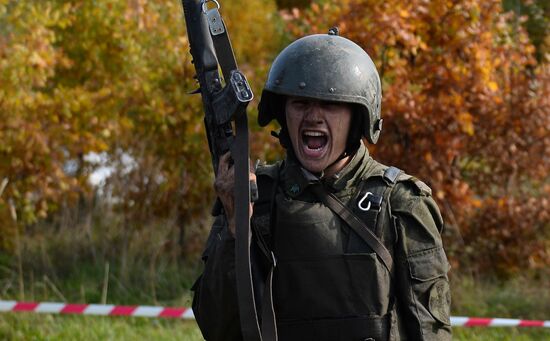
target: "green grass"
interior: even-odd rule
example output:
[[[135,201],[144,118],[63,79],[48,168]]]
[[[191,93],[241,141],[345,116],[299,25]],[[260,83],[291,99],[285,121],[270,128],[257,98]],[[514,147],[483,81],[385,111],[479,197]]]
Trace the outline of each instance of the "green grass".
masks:
[[[200,332],[194,321],[137,318],[127,317],[94,317],[21,313],[0,313],[0,340],[176,340],[202,340]],[[547,289],[549,284],[543,280],[520,278],[513,279],[503,282],[492,279],[475,279],[471,277],[453,278],[453,316],[518,318],[525,319],[548,319],[550,315],[550,294]],[[454,340],[520,340],[550,340],[550,329],[545,328],[475,327],[476,328],[457,327],[453,328]],[[168,304],[189,307],[191,295],[187,289],[181,289],[184,294],[178,293],[179,299],[175,299]],[[121,304],[129,300],[126,296],[117,302],[115,298],[108,303]],[[152,304],[150,296],[148,301],[136,303]],[[61,287],[70,288],[62,282]],[[55,301],[55,295],[48,298]]]
[[[104,299],[107,304],[155,305],[189,307],[191,303],[190,287],[200,271],[199,250],[181,250],[174,241],[178,239],[177,229],[173,224],[158,222],[146,228],[127,232],[112,218],[92,225],[90,230],[79,228],[44,226],[28,231],[21,239],[21,258],[12,253],[0,252],[0,300],[63,301],[74,303],[101,303]],[[119,317],[94,317],[21,313],[0,313],[0,340],[202,340],[199,329],[193,321]],[[545,272],[502,281],[463,275],[464,269],[452,272],[452,316],[494,317],[543,320],[550,319],[550,273]],[[474,328],[454,327],[454,340],[550,340],[550,329],[534,328]],[[194,244],[202,245],[203,239]]]
[[[88,230],[80,226],[69,226],[45,225],[28,229],[21,239],[21,258],[14,252],[0,251],[0,300],[50,301],[74,303],[103,303],[121,305],[152,305],[190,307],[191,301],[190,288],[201,267],[197,251],[181,249],[178,243],[178,228],[173,223],[160,221],[141,229],[127,230],[115,219],[98,219]],[[0,340],[203,340],[194,321],[115,317],[91,317],[22,313],[1,313],[0,318]],[[189,238],[193,237],[192,229],[187,230]],[[195,242],[202,245],[205,241],[199,240]]]
[[[119,317],[93,317],[49,315],[25,313],[9,313],[0,315],[0,340],[77,340],[81,341],[90,340],[171,340],[194,341],[203,340],[196,324],[192,321]],[[475,341],[512,340],[516,341],[541,340],[550,340],[550,330],[537,328],[485,328],[479,327],[473,328],[455,327],[453,330],[454,340]]]
[[[494,318],[494,317],[505,318],[543,320],[550,319],[550,276],[520,277],[503,281],[499,281],[493,278],[475,278],[471,276],[453,277],[451,281],[453,290],[452,295],[452,313],[456,316],[481,317]],[[487,340],[512,340],[516,341],[539,340],[550,340],[550,328],[522,328],[500,327],[477,327],[471,328],[459,327],[453,328],[454,340],[482,341]]]
[[[17,252],[10,253],[0,250],[0,297],[18,300],[37,301],[64,301],[73,303],[95,303],[169,305],[189,305],[189,289],[198,275],[202,266],[197,253],[182,249],[176,242],[178,238],[178,227],[168,222],[159,221],[145,228],[128,231],[115,222],[100,221],[87,232],[82,228],[59,227],[46,225],[32,228],[21,238],[21,257],[17,257]]]
[[[25,313],[10,313],[0,315],[0,340],[77,340],[81,341],[88,340],[173,340],[190,341],[203,340],[199,330],[194,321],[116,317],[94,317],[49,315]]]
[[[543,275],[538,278],[534,277],[520,277],[509,279],[505,281],[499,281],[493,278],[475,278],[468,276],[451,279],[452,295],[452,311],[455,316],[485,317],[492,318],[496,317],[503,318],[542,320],[550,320],[550,275]]]

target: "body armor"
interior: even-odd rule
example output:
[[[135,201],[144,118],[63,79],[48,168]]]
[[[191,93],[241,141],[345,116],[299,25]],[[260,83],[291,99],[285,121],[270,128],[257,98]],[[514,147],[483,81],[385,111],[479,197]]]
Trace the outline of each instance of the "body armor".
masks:
[[[364,340],[370,338],[377,340],[388,340],[390,321],[390,308],[391,287],[390,274],[372,250],[361,240],[327,207],[319,203],[310,203],[286,198],[281,194],[276,197],[277,207],[277,224],[274,241],[274,247],[277,260],[274,282],[274,298],[278,329],[281,340],[335,340]],[[362,250],[358,250],[356,244],[362,244]]]
[[[276,193],[260,191],[260,201],[255,204],[255,227],[265,240],[269,240],[277,259],[273,283],[273,297],[280,340],[288,341],[327,340],[397,340],[399,335],[395,312],[394,285],[390,273],[370,246],[328,207],[311,197],[308,189],[300,183],[301,193],[294,197],[287,194],[293,192],[294,186],[280,188]],[[396,232],[387,226],[391,224],[387,214],[387,204],[391,190],[396,182],[411,178],[396,168],[377,164],[377,171],[366,179],[362,179],[357,191],[345,192],[343,199],[349,201],[356,214],[370,226],[377,235],[390,249]],[[277,165],[258,171],[258,180],[261,189],[271,189],[277,177]],[[372,194],[368,196],[373,210],[361,211],[356,204],[368,192]]]

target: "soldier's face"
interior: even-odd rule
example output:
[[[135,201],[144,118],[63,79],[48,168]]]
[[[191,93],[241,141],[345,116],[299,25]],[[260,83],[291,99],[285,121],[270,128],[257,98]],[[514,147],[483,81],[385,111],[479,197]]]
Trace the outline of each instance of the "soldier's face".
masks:
[[[299,161],[303,167],[312,172],[317,173],[324,171],[327,176],[338,171],[345,163],[344,159],[332,165],[345,151],[347,138],[349,132],[352,115],[351,105],[341,103],[321,101],[298,97],[288,97],[286,103],[286,123],[294,151]]]

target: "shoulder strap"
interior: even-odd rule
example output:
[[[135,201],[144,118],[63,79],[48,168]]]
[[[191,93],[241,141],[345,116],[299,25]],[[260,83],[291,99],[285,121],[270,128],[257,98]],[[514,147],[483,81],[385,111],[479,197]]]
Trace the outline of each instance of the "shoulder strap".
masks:
[[[353,209],[356,214],[375,232],[375,227],[377,223],[378,214],[382,208],[383,203],[386,198],[389,189],[397,182],[399,177],[404,174],[399,168],[393,167],[387,167],[380,165],[380,169],[370,176],[364,179],[359,186],[356,196],[354,200],[356,203]]]
[[[270,236],[272,233],[274,196],[276,193],[279,177],[280,163],[276,163],[271,165],[262,165],[256,168],[256,179],[258,186],[258,199],[254,204],[254,212],[251,227],[258,246],[268,263],[273,267],[275,263],[269,240],[266,240],[266,236]]]
[[[384,172],[383,176],[384,180],[392,184],[395,184],[399,176],[402,172],[399,168],[391,166],[392,167],[388,167]]]
[[[335,196],[331,193],[327,193],[321,184],[311,186],[313,192],[319,197],[324,204],[330,208],[352,228],[374,251],[380,258],[391,275],[393,276],[393,260],[391,254],[374,233],[368,228],[364,222],[360,219]]]
[[[276,259],[269,245],[265,240],[261,231],[256,230],[254,234],[256,237],[257,243],[260,249],[269,262],[269,269],[265,280],[261,304],[261,328],[263,341],[277,340],[278,336],[276,323],[276,319],[273,302],[273,293],[272,295],[274,269],[276,266]],[[280,162],[273,165],[265,166],[256,169],[257,181],[259,185],[259,197],[254,206],[259,205],[263,215],[267,214],[270,216],[268,224],[272,224],[273,218],[273,213],[274,197],[278,183],[279,178]],[[255,229],[257,226],[253,226]]]

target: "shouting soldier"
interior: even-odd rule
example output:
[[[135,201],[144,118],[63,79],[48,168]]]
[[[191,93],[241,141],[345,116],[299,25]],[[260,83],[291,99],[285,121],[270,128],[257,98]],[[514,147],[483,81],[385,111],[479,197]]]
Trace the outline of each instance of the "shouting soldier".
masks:
[[[259,123],[262,127],[275,120],[282,126],[278,137],[286,152],[285,161],[259,167],[250,176],[258,184],[259,198],[253,205],[252,222],[252,266],[258,315],[273,305],[279,341],[328,340],[451,340],[450,313],[450,291],[447,274],[449,267],[440,235],[444,223],[427,185],[397,168],[383,165],[371,158],[366,143],[376,144],[382,129],[381,108],[381,83],[375,66],[366,52],[352,41],[339,36],[335,28],[328,34],[312,35],[299,39],[284,49],[273,63],[259,105]],[[203,257],[206,269],[194,286],[195,293],[193,307],[197,320],[206,340],[242,340],[236,296],[234,240],[235,226],[233,200],[234,174],[229,155],[225,155],[220,162],[215,188],[224,208],[224,213],[216,217]]]

